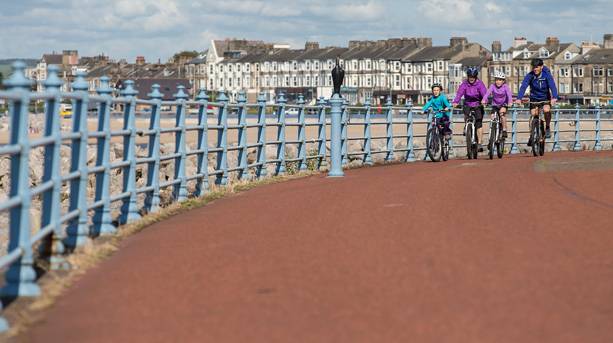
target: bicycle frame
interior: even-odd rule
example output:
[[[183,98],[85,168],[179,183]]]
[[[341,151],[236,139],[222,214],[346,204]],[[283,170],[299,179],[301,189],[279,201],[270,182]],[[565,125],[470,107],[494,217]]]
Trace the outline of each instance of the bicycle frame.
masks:
[[[470,113],[465,123],[465,125],[464,132],[467,133],[469,123],[472,124],[471,133],[472,133],[471,137],[471,144],[477,144],[475,135],[476,137],[475,117],[474,113],[475,114],[474,110],[471,109]]]

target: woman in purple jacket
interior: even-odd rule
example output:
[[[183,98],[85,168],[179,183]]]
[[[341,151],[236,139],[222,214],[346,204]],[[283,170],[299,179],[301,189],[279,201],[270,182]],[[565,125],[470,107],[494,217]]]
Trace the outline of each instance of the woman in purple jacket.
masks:
[[[507,107],[512,106],[512,93],[506,82],[506,76],[503,72],[495,71],[494,75],[495,83],[490,86],[482,102],[484,106],[487,104],[491,95],[492,98],[492,110],[491,114],[493,120],[494,113],[498,112],[501,118],[503,130],[502,135],[503,138],[507,138],[507,128],[506,117]]]
[[[456,96],[452,103],[454,107],[458,106],[461,99],[464,98],[464,105],[463,109],[465,122],[472,109],[475,113],[475,127],[477,130],[477,135],[479,147],[479,152],[483,151],[482,145],[481,145],[483,133],[482,124],[484,109],[481,103],[485,96],[487,90],[483,82],[477,78],[478,74],[478,67],[469,67],[467,70],[467,80],[464,80],[457,90]]]

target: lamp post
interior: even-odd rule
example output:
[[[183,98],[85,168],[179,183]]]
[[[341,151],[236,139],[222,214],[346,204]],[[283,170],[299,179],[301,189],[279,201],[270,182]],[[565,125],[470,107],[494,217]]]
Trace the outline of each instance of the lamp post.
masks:
[[[338,56],[336,60],[336,65],[331,72],[334,88],[332,96],[330,100],[331,110],[331,140],[330,144],[331,152],[331,167],[328,176],[331,177],[343,177],[344,175],[342,168],[342,155],[341,146],[342,140],[341,133],[341,119],[342,111],[341,107],[343,102],[340,92],[344,77],[344,71],[340,64]]]

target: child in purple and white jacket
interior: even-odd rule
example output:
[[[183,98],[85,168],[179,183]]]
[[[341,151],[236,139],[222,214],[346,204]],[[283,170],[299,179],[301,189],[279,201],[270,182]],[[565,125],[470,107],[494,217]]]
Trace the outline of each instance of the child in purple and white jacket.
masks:
[[[506,82],[506,76],[503,72],[497,71],[494,73],[495,83],[490,86],[482,101],[485,106],[488,102],[491,95],[492,97],[492,110],[491,114],[493,119],[495,113],[498,112],[501,118],[503,130],[502,137],[507,139],[507,130],[506,115],[508,107],[512,106],[513,99],[512,98],[512,93]]]

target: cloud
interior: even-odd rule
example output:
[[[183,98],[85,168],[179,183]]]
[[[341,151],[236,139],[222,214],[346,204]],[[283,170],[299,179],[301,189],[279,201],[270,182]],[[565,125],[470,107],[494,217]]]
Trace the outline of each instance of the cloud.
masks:
[[[350,39],[381,39],[395,37],[428,36],[433,38],[435,44],[447,44],[450,36],[465,36],[488,47],[493,40],[501,40],[505,46],[510,45],[514,35],[523,35],[534,41],[542,41],[549,35],[557,36],[563,41],[600,40],[604,30],[613,31],[607,14],[613,12],[613,0],[594,0],[586,3],[567,0],[507,0],[334,0],[139,0],[28,0],[12,1],[4,0],[0,13],[0,58],[19,57],[38,58],[44,53],[66,49],[78,49],[81,55],[91,55],[103,52],[115,58],[127,58],[131,60],[138,55],[145,55],[149,60],[166,59],[182,49],[204,51],[211,39],[236,38],[259,39],[274,42],[287,42],[296,47],[302,46],[306,40],[317,40],[323,45],[346,45]]]

